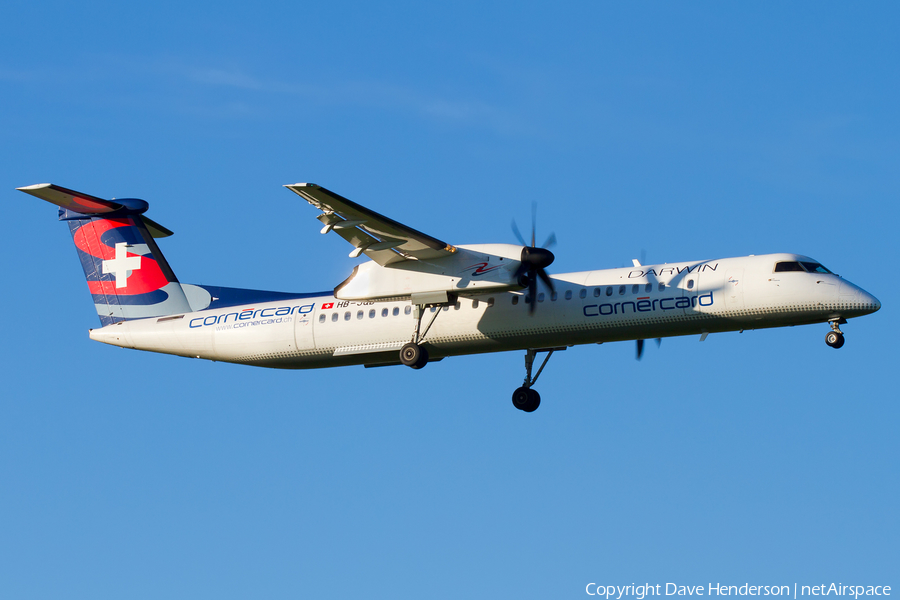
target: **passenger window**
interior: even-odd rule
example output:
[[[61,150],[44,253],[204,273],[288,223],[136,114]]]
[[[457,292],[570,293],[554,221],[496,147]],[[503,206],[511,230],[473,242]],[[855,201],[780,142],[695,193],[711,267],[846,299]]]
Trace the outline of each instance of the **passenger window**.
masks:
[[[512,305],[517,305],[519,300],[519,296],[517,295],[513,295],[512,298]]]
[[[472,301],[472,305],[473,309],[477,308],[479,304],[479,301],[476,299]]]
[[[598,287],[599,288],[594,288],[594,289],[593,293],[594,297],[599,297],[601,294],[602,288]]]
[[[339,316],[337,312],[333,312],[335,313],[332,313],[331,321],[333,322],[337,322],[339,317]]]
[[[624,295],[626,292],[626,286],[624,285],[620,285],[619,288],[619,295]]]
[[[689,279],[687,283],[687,289],[693,289],[694,285],[694,281],[693,279]]]
[[[632,285],[632,289],[631,293],[636,295],[639,291],[639,287],[641,287],[637,284]]]
[[[791,272],[798,271],[803,272],[804,270],[800,263],[791,261],[792,262],[782,262],[776,263],[774,271],[777,272]]]
[[[345,321],[349,321],[351,318],[351,314],[348,310],[344,315],[344,319]]]
[[[446,312],[447,311],[449,310],[449,305],[446,305],[442,307],[442,310]]]
[[[357,313],[357,319],[360,320],[364,318],[364,310],[359,310]]]
[[[663,291],[664,291],[666,286],[665,283],[660,282],[658,285],[658,291],[662,292]]]
[[[571,290],[567,290],[565,293],[565,299],[568,300],[572,299],[572,292]]]
[[[389,312],[388,308],[383,308],[381,314],[382,317],[387,317],[389,313]]]
[[[319,323],[324,323],[326,320],[326,315],[323,313],[322,312],[319,316]]]
[[[392,316],[398,316],[400,311],[399,312],[399,307],[394,307],[392,311]],[[409,308],[408,306],[407,308]]]
[[[455,311],[456,310],[459,310],[461,307],[461,302],[457,301],[454,306]]]
[[[532,300],[531,296],[527,295],[524,298],[524,299],[525,304],[529,304],[533,301]]]
[[[538,302],[543,302],[545,296],[543,292],[542,292],[537,295]]]
[[[582,299],[586,298],[586,289],[584,289],[582,288],[579,293],[579,297]]]
[[[611,286],[607,288],[606,293],[607,296],[612,296],[613,294],[613,287]]]
[[[488,299],[487,304],[488,307],[493,307],[494,305],[494,298],[492,297]]]
[[[556,301],[558,298],[558,294],[556,291],[552,291],[554,292],[551,292],[551,301]]]
[[[652,290],[652,283],[647,283],[645,286],[645,293],[650,293]]]
[[[404,307],[404,314],[406,315],[410,315],[412,311],[412,307],[409,305],[408,305]]]

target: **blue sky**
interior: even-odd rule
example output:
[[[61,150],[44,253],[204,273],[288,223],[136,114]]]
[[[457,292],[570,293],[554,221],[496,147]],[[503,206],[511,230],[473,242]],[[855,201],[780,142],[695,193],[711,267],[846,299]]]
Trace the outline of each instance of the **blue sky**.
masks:
[[[900,13],[894,4],[606,3],[408,3],[91,3],[17,2],[4,5],[0,58],[0,188],[10,212],[1,251],[17,272],[5,284],[0,419],[0,590],[15,598],[398,598],[583,598],[585,583],[899,584],[897,325],[896,226],[900,185]],[[847,344],[838,352],[824,345],[825,325],[664,340],[635,362],[633,343],[577,347],[554,356],[538,384],[543,406],[530,416],[513,409],[509,397],[524,375],[520,353],[451,358],[417,372],[401,368],[280,372],[127,351],[90,342],[86,329],[98,326],[68,232],[51,207],[13,188],[48,181],[104,197],[140,197],[151,202],[150,217],[177,232],[161,246],[181,281],[288,291],[325,291],[344,279],[355,264],[340,237],[319,235],[315,211],[281,185],[312,181],[450,243],[513,242],[508,222],[528,223],[531,203],[538,202],[538,238],[557,232],[555,272],[622,266],[643,254],[652,263],[788,251],[808,254],[880,298],[881,312],[846,324]]]

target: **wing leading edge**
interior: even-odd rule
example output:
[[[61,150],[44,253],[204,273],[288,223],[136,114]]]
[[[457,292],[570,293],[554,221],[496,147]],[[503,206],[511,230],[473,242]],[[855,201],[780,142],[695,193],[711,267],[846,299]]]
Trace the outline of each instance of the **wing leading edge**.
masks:
[[[355,247],[349,256],[354,258],[364,254],[382,266],[406,260],[432,260],[450,256],[458,251],[455,247],[433,237],[406,226],[315,184],[307,183],[298,183],[285,186],[323,212],[317,217],[324,225],[320,233],[335,232]]]

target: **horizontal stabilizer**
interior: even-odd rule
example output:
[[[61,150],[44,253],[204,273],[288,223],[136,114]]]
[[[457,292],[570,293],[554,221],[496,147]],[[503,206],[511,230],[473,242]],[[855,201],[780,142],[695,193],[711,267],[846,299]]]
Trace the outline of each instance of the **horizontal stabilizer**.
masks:
[[[123,208],[122,204],[78,192],[52,184],[47,183],[17,188],[18,190],[42,199],[65,209],[75,212],[88,215],[100,215],[117,211]]]
[[[18,190],[34,196],[56,205],[66,210],[85,215],[99,216],[106,215],[125,209],[134,209],[137,202],[146,210],[147,203],[143,201],[131,199],[120,201],[103,199],[49,183],[45,183],[17,188]],[[141,214],[142,220],[153,238],[159,238],[173,235],[172,231]]]

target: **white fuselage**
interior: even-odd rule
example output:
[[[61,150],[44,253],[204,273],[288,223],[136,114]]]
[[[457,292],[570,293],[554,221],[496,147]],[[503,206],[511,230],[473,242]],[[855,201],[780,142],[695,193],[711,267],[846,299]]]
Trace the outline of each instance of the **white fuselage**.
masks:
[[[797,255],[780,254],[591,271],[554,275],[555,295],[541,285],[533,314],[523,292],[502,292],[463,297],[454,305],[440,309],[424,340],[432,360],[447,356],[532,348],[539,349],[585,344],[807,324],[859,316],[879,310],[878,300],[860,288],[832,273],[774,272],[774,264],[781,260],[811,260]],[[316,368],[356,364],[399,364],[398,349],[414,337],[416,309],[407,301],[352,302],[339,300],[330,294],[201,311],[179,315],[126,321],[91,331],[92,339],[118,346],[206,359],[275,368]],[[431,322],[436,309],[425,309],[422,330]]]

